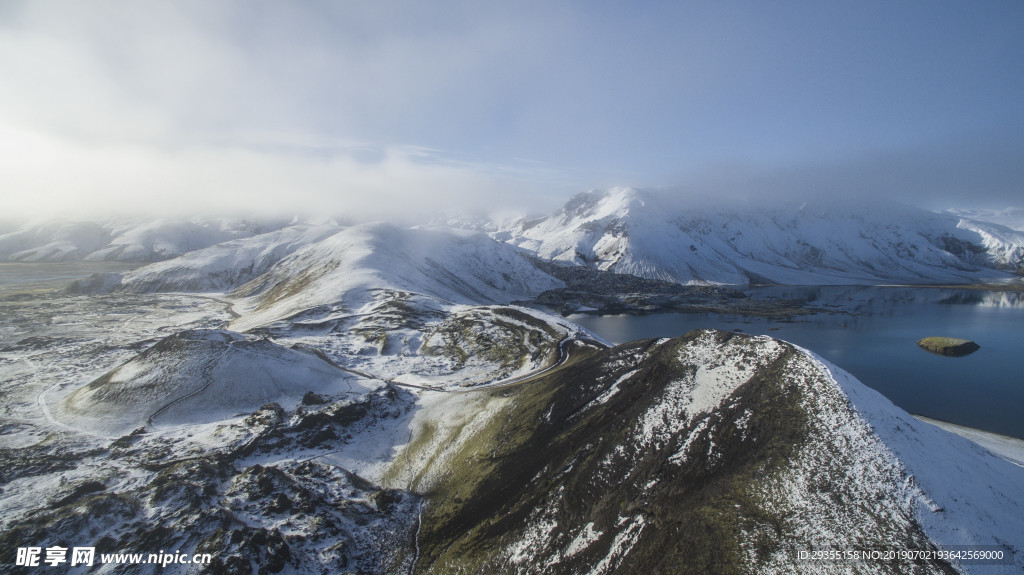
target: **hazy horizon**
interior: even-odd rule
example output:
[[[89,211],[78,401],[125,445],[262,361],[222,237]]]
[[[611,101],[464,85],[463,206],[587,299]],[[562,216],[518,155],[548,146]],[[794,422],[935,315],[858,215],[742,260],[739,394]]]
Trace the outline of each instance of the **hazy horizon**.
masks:
[[[639,7],[587,3],[407,3],[141,2],[112,1],[89,3],[8,1],[0,3],[0,177],[2,217],[229,214],[234,213],[350,216],[356,219],[416,216],[445,209],[551,211],[577,192],[620,185],[669,190],[686,198],[824,199],[853,197],[902,201],[930,209],[1016,206],[1024,192],[1024,35],[1024,3],[1009,1],[967,5],[948,2],[863,2],[844,6],[806,2],[651,3]]]

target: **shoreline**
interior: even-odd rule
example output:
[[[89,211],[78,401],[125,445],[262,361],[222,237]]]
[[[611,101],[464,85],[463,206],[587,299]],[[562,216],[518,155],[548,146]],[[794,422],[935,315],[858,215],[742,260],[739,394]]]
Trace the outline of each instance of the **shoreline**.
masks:
[[[1011,278],[1005,283],[991,283],[987,282],[979,283],[953,284],[948,283],[936,284],[880,284],[873,287],[919,288],[960,289],[985,291],[1016,292],[1024,292],[1024,279],[1020,278]]]
[[[1024,439],[995,433],[934,419],[912,413],[912,416],[920,421],[930,424],[974,442],[988,450],[994,455],[1024,468]]]

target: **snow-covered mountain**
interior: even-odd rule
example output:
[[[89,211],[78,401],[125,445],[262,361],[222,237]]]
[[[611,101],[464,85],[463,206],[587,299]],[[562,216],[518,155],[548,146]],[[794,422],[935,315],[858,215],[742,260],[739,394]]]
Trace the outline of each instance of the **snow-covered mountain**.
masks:
[[[541,564],[545,573],[834,573],[863,572],[882,573],[1017,573],[1024,564],[1024,469],[994,456],[970,442],[915,419],[834,366],[808,352],[773,339],[712,331],[694,331],[683,337],[635,342],[604,351],[575,347],[573,365],[513,391],[478,400],[473,411],[429,403],[414,422],[425,441],[410,443],[407,456],[417,472],[414,490],[427,493],[417,573],[534,573]],[[842,552],[953,549],[1002,549],[1009,559],[996,566],[954,561],[920,561],[910,557],[860,561],[842,557]],[[798,552],[840,553],[839,559],[800,559]]]
[[[507,303],[562,285],[520,250],[480,232],[368,224],[348,227],[294,226],[202,249],[116,277],[109,294],[33,292],[3,302],[8,322],[0,333],[0,427],[0,549],[82,542],[99,550],[140,553],[169,548],[212,555],[214,572],[511,573],[713,572],[846,573],[851,564],[798,560],[798,550],[933,550],[984,544],[1011,554],[1008,564],[987,566],[979,573],[1012,573],[1024,566],[1024,470],[954,436],[918,421],[813,354],[772,338],[709,331],[609,348],[560,316]],[[899,559],[865,571],[947,573],[974,565]],[[212,287],[234,291],[212,294],[166,293]],[[621,221],[630,232],[633,196]],[[165,572],[191,572],[176,564]]]
[[[1016,207],[1012,207],[997,210],[991,209],[952,209],[946,210],[946,212],[961,218],[973,220],[980,222],[992,223],[1007,227],[1017,231],[1024,231],[1024,208]]]
[[[168,259],[193,251],[231,240],[248,237],[285,226],[289,221],[259,221],[237,218],[192,218],[188,219],[123,219],[100,222],[59,220],[25,223],[14,229],[0,235],[0,261],[41,262],[96,261],[123,262],[150,262]]]
[[[120,280],[119,290],[132,293],[172,292],[177,291],[228,291],[267,272],[271,267],[285,257],[340,230],[338,226],[328,224],[316,225],[298,224],[256,235],[215,244],[208,247],[185,253],[179,257],[154,263],[125,273]]]
[[[542,258],[676,283],[763,283],[800,284],[977,282],[1024,270],[1024,233],[1019,210],[953,210],[939,214],[901,205],[864,207],[803,204],[717,206],[712,202],[693,205],[674,200],[666,194],[625,188],[576,195],[554,214],[533,220],[460,216],[449,213],[427,229],[449,228],[481,231]],[[107,279],[83,290],[107,288],[120,282],[124,291],[229,290],[262,274],[283,258],[345,228],[334,224],[196,217],[188,220],[114,220],[105,222],[55,221],[26,224],[0,235],[0,260],[27,262],[84,261],[150,262],[175,261],[133,272],[122,280]]]
[[[353,309],[375,301],[375,293],[384,290],[417,293],[449,303],[478,304],[528,300],[546,290],[564,286],[562,282],[537,268],[522,251],[495,241],[482,232],[436,227],[405,228],[381,222],[345,227],[329,224],[315,226],[300,224],[249,237],[228,241],[123,273],[107,273],[76,281],[67,290],[72,293],[132,293],[230,291],[240,299],[235,308],[243,317],[235,321],[234,328],[246,330],[316,307],[338,305]]]
[[[762,283],[801,284],[974,282],[1008,275],[1003,270],[1016,271],[1024,266],[1024,233],[988,224],[962,222],[959,217],[894,205],[835,209],[828,206],[800,205],[741,207],[686,206],[661,194],[625,188],[576,195],[557,212],[540,220],[525,221],[492,234],[495,238],[515,245],[543,258],[639,276],[682,283]]]
[[[77,427],[117,436],[152,423],[207,423],[228,419],[241,412],[251,412],[268,403],[274,402],[293,409],[306,392],[357,396],[371,392],[381,386],[366,384],[311,353],[285,348],[267,340],[221,330],[190,330],[168,336],[132,359],[76,391],[52,410],[56,416]]]
[[[763,210],[679,206],[652,193],[614,190],[577,196],[550,218],[512,224],[455,218],[445,228],[291,223],[266,227],[206,221],[125,224],[54,224],[0,235],[1,254],[19,261],[165,259],[124,273],[95,276],[66,291],[28,290],[2,302],[6,319],[0,338],[0,549],[95,544],[97,552],[150,553],[164,548],[211,555],[210,572],[515,573],[754,572],[1019,573],[1024,563],[1024,469],[907,414],[815,354],[771,338],[707,330],[609,347],[561,316],[512,304],[550,290],[584,291],[598,284],[628,295],[659,282],[595,272],[593,268],[679,282],[845,283],[907,281],[979,281],[1020,265],[1021,233],[980,219],[902,209],[831,211],[807,205]],[[956,551],[958,545],[1008,554],[996,566],[946,560],[826,561],[799,558],[798,551]],[[673,290],[709,294],[734,290],[669,286]],[[195,566],[172,565],[164,573],[198,572]]]
[[[1019,275],[1024,274],[1024,231],[1007,226],[978,219],[968,218],[961,218],[957,226],[961,229],[976,235],[985,251],[991,264],[1000,269],[1014,271]]]
[[[412,292],[433,297],[449,303],[477,304],[502,303],[529,299],[545,290],[563,286],[562,282],[536,268],[526,255],[510,246],[496,242],[479,232],[434,228],[404,228],[384,223],[372,223],[346,228],[320,241],[304,247],[279,262],[264,274],[237,289],[234,295],[247,298],[235,309],[244,316],[233,322],[233,328],[243,330],[293,315],[309,308],[339,303],[352,310],[374,301],[374,292],[384,289]]]

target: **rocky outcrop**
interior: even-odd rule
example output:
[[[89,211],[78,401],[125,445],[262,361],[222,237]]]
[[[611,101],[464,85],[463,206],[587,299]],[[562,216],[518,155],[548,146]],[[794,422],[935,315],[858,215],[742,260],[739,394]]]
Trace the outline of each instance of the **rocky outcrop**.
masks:
[[[918,340],[916,344],[925,350],[940,355],[958,357],[969,355],[981,348],[978,344],[970,340],[958,338],[946,337],[929,337]]]

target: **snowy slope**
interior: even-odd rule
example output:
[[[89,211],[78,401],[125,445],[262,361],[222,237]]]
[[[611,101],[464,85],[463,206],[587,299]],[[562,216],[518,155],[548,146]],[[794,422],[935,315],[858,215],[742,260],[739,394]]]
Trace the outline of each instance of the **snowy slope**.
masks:
[[[77,261],[83,259],[91,253],[107,245],[110,239],[109,231],[98,224],[91,222],[48,221],[43,223],[27,224],[0,236],[0,259],[7,261]]]
[[[228,291],[266,272],[276,263],[288,255],[305,246],[316,242],[340,230],[335,225],[295,225],[255,236],[219,243],[206,248],[188,252],[176,258],[154,263],[125,273],[117,290],[132,293],[190,291]]]
[[[949,573],[949,564],[916,562],[906,557],[874,562],[798,560],[798,551],[913,550],[956,549],[956,545],[995,546],[1014,556],[1003,565],[951,564],[967,573],[1018,573],[1024,564],[1024,470],[959,437],[916,420],[844,372],[809,353],[772,338],[703,330],[677,338],[634,342],[603,351],[575,350],[582,358],[549,378],[492,398],[480,397],[476,414],[458,397],[449,432],[442,396],[426,407],[412,426],[429,433],[406,458],[419,463],[417,488],[430,493],[420,544],[423,573],[475,572],[532,573],[542,564],[546,573],[725,572],[762,573]]]
[[[962,566],[967,573],[1018,573],[1024,564],[1024,470],[993,457],[973,444],[916,421],[844,372],[803,350],[772,338],[711,331],[602,349],[561,318],[519,307],[467,305],[456,303],[525,296],[555,283],[513,248],[476,233],[375,225],[349,227],[297,249],[239,291],[240,326],[264,326],[255,335],[208,328],[224,319],[218,309],[201,314],[178,309],[192,296],[180,294],[132,312],[127,304],[150,296],[71,297],[49,303],[38,321],[18,321],[0,367],[4,379],[5,447],[0,448],[0,547],[9,548],[103,538],[127,551],[208,549],[230,566],[290,572],[678,573],[682,572],[853,573],[849,564],[796,561],[795,550],[870,548],[927,550],[965,544],[1002,546],[1017,553],[1012,566]],[[237,267],[224,247],[182,259],[207,272]],[[235,245],[251,262],[272,245],[300,246],[286,232]],[[859,565],[863,572],[949,573],[941,566],[895,561],[883,566]],[[495,381],[548,367],[565,352],[564,362],[533,379]]]
[[[149,423],[163,424],[204,423],[230,418],[273,402],[292,408],[306,392],[364,394],[382,385],[361,381],[351,381],[351,376],[313,354],[293,350],[258,338],[220,330],[190,330],[167,337],[134,358],[73,393],[53,409],[58,419],[77,427],[114,436],[124,434]]]
[[[314,307],[341,303],[351,311],[372,302],[374,292],[385,289],[406,291],[431,296],[452,303],[504,303],[527,299],[545,290],[564,285],[560,281],[538,270],[525,255],[478,232],[417,228],[407,229],[384,223],[373,223],[347,228],[319,242],[306,246],[274,265],[268,272],[239,288],[235,295],[248,297],[235,309],[244,316],[232,323],[233,328],[243,330],[284,318]]]
[[[861,208],[800,205],[769,207],[687,207],[658,194],[626,188],[576,195],[559,212],[538,221],[524,222],[493,235],[547,259],[593,266],[603,270],[683,283],[728,283],[835,284],[889,282],[970,282],[1007,275],[991,268],[998,266],[1013,270],[1019,268],[1021,253],[1013,247],[1024,241],[1024,234],[1010,230],[985,234],[969,226],[958,226],[959,218],[906,207]]]
[[[942,547],[965,546],[996,546],[1015,550],[1016,559],[1012,566],[975,566],[964,571],[981,573],[1018,572],[1024,567],[1024,468],[996,456],[977,444],[933,425],[918,420],[893,404],[878,392],[862,384],[847,372],[808,351],[804,351],[848,399],[858,416],[908,471],[923,495],[916,500],[917,518],[930,538]]]
[[[0,260],[31,262],[96,261],[149,262],[176,257],[187,252],[234,239],[247,237],[282,227],[287,224],[287,220],[261,222],[237,218],[192,218],[188,219],[138,219],[97,222],[81,221],[50,221],[25,223],[16,229],[0,235]]]
[[[952,209],[946,210],[946,212],[961,218],[988,223],[992,223],[1007,227],[1017,231],[1024,231],[1024,208],[1014,207],[999,210],[987,209]]]
[[[1002,225],[974,219],[962,218],[957,225],[958,228],[977,234],[980,239],[980,243],[985,249],[994,264],[1003,269],[1015,271],[1019,274],[1024,270],[1024,232]]]

